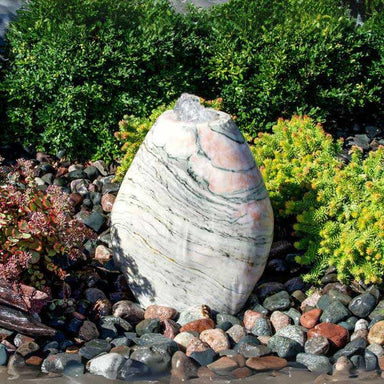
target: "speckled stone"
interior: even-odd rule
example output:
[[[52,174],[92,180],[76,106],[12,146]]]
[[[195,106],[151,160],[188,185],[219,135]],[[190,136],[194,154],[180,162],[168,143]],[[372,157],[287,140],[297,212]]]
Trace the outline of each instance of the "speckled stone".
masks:
[[[291,304],[289,295],[286,291],[282,291],[266,298],[263,303],[263,306],[270,311],[283,310],[285,310],[289,308]]]
[[[163,112],[147,135],[125,177],[112,210],[112,234],[116,261],[129,280],[131,290],[144,307],[153,304],[168,306],[183,310],[193,303],[206,304],[219,312],[236,314],[245,303],[264,269],[272,241],[273,227],[273,214],[266,189],[249,147],[236,125],[228,114],[199,106],[197,96],[183,95],[178,101],[174,110]]]

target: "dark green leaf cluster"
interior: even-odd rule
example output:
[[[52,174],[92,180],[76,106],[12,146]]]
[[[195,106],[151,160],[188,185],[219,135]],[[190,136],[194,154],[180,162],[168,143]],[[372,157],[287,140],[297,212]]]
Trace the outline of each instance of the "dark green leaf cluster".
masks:
[[[144,115],[160,104],[174,99],[183,91],[197,92],[205,85],[200,67],[204,48],[199,37],[199,28],[192,15],[187,18],[172,11],[166,0],[65,0],[33,0],[28,2],[28,8],[19,12],[18,20],[13,22],[7,37],[9,44],[9,62],[3,86],[9,104],[8,115],[12,140],[18,139],[54,153],[62,149],[71,157],[103,157],[107,160],[117,154],[118,146],[113,137],[114,127],[118,118],[126,113]]]

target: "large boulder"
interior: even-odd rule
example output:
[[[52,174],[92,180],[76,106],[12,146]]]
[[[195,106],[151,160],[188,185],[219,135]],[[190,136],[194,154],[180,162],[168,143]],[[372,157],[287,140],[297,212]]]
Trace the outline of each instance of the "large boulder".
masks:
[[[112,234],[115,260],[125,274],[133,292],[144,307],[153,304],[168,306],[182,310],[194,304],[205,304],[220,312],[235,313],[242,307],[263,272],[272,241],[273,225],[273,213],[263,180],[248,146],[236,125],[228,114],[201,106],[198,97],[184,93],[178,101],[174,109],[163,112],[147,135],[124,179],[112,210]]]

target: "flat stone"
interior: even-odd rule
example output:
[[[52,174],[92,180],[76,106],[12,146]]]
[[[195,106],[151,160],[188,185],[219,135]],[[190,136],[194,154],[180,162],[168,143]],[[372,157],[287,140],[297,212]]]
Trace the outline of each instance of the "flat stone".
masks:
[[[253,372],[247,367],[242,367],[236,369],[231,372],[231,375],[237,379],[243,379],[247,377],[252,376]]]
[[[324,309],[320,319],[321,322],[337,323],[349,317],[350,316],[350,312],[348,310],[340,301],[337,300],[332,302]]]
[[[40,366],[42,363],[44,359],[42,357],[35,355],[28,357],[25,361],[27,365],[34,366]],[[0,364],[0,365],[4,365],[5,364]]]
[[[348,307],[348,308],[354,315],[360,317],[360,318],[364,318],[366,317],[372,312],[376,305],[376,297],[372,295],[369,293],[365,293],[355,297],[350,303]]]
[[[39,346],[36,342],[30,341],[32,342],[27,342],[19,346],[16,351],[18,354],[24,357],[33,353],[39,350],[40,347]]]
[[[132,324],[136,324],[143,320],[145,312],[139,305],[131,301],[127,300],[122,300],[115,303],[112,308],[112,312],[113,316],[122,318]]]
[[[252,369],[257,371],[272,370],[278,370],[283,368],[287,366],[287,360],[284,359],[279,357],[273,356],[265,356],[263,357],[253,357],[249,358],[246,362],[246,366]]]
[[[77,363],[81,363],[81,357],[79,354],[62,353],[50,354],[43,362],[40,370],[44,373],[63,373],[66,367],[73,362]]]
[[[292,358],[296,357],[296,355],[304,350],[303,346],[295,340],[283,336],[275,335],[271,337],[268,343],[268,347],[272,350],[270,351],[277,353],[279,357],[284,358]]]
[[[384,345],[384,320],[382,320],[373,325],[368,334],[368,340],[370,344],[376,343],[377,344]]]
[[[218,328],[214,329],[209,329],[202,332],[201,331],[200,338],[201,340],[206,343],[217,353],[221,351],[222,350],[228,349],[230,346],[229,340],[227,335],[222,329]]]
[[[282,291],[266,298],[263,303],[263,306],[270,311],[281,310],[285,310],[289,308],[291,304],[289,295],[286,291]]]
[[[237,368],[238,368],[238,364],[232,359],[226,356],[225,356],[206,366],[209,368],[209,369],[216,373],[220,375],[227,374]]]
[[[270,348],[266,345],[257,345],[246,343],[244,343],[237,348],[237,352],[246,358],[257,357],[268,355],[272,352]]]
[[[180,332],[193,331],[200,333],[204,331],[205,330],[214,328],[215,325],[212,319],[199,319],[190,322],[186,324],[181,327]]]
[[[291,324],[292,320],[290,316],[280,311],[275,311],[271,314],[270,319],[270,320],[275,330],[276,331],[277,331],[282,328],[286,327],[286,326]]]
[[[304,346],[305,353],[319,355],[326,355],[328,352],[330,347],[329,342],[327,338],[323,336],[317,336],[311,338],[307,340]]]
[[[87,342],[80,348],[79,353],[82,356],[88,360],[89,360],[103,353],[107,353],[110,351],[111,347],[110,343],[108,341],[101,339],[94,339]]]
[[[150,373],[150,369],[143,363],[142,362],[130,359],[126,359],[120,367],[118,371],[117,378],[117,379],[126,381],[130,381],[144,376],[144,377],[149,375]]]
[[[328,323],[320,323],[313,328],[308,331],[307,336],[308,339],[318,336],[323,336],[327,338],[331,345],[337,348],[341,348],[345,346],[349,339],[349,333],[345,328],[340,326],[336,324]]]
[[[177,351],[173,356],[171,362],[172,367],[171,371],[171,375],[177,378],[182,381],[188,380],[194,378],[198,376],[197,374],[198,366],[194,360],[188,357],[181,351]]]
[[[152,306],[147,307],[144,314],[144,318],[146,319],[150,318],[152,319],[157,318],[161,320],[159,321],[167,320],[171,320],[175,318],[177,316],[178,312],[174,308],[156,305],[150,305]]]
[[[108,353],[97,357],[93,359],[88,362],[87,367],[88,371],[92,374],[102,376],[108,379],[116,379],[119,371],[126,359],[121,355],[117,353]]]
[[[200,106],[198,97],[191,95],[182,95],[174,109],[163,113],[147,135],[125,177],[113,208],[111,217],[113,234],[116,251],[115,256],[130,283],[130,287],[142,305],[158,304],[174,307],[182,311],[192,303],[204,303],[220,312],[235,314],[242,308],[263,272],[272,242],[273,226],[273,214],[269,199],[259,171],[246,141],[230,116],[223,112],[204,109],[213,116],[199,124],[196,120],[183,121],[177,112],[179,104],[184,109],[184,102],[193,100],[194,105]],[[141,274],[132,273],[132,265],[136,265]],[[140,221],[137,217],[146,218]]]
[[[21,311],[16,309],[0,305],[0,326],[18,332],[31,336],[45,336],[52,337],[56,334],[56,330],[41,323],[36,321],[35,319]]]
[[[300,324],[305,327],[309,329],[314,327],[318,322],[322,313],[322,309],[316,308],[314,309],[309,311],[302,314],[300,318]]]
[[[373,353],[378,357],[384,356],[384,349],[381,345],[377,344],[372,344],[367,347],[367,350],[369,350]]]
[[[314,372],[319,374],[323,373],[327,373],[331,371],[332,367],[332,366],[327,356],[321,356],[313,354],[305,353],[299,353],[296,357],[296,361],[301,364],[305,365],[309,371]]]

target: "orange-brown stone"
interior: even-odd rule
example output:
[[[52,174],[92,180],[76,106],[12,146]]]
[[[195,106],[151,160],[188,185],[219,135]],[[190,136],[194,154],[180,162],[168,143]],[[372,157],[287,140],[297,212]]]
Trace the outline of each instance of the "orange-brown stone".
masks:
[[[261,357],[253,357],[249,358],[246,362],[247,367],[257,371],[270,370],[278,370],[283,368],[288,365],[287,364],[287,360],[284,359],[276,356],[265,356]]]
[[[343,327],[339,325],[331,323],[320,323],[313,328],[308,331],[307,336],[308,340],[312,337],[319,336],[323,336],[327,338],[332,346],[339,348],[343,348],[347,343],[349,339],[349,334],[347,330]]]
[[[310,310],[307,312],[303,313],[301,317],[300,318],[300,324],[306,328],[310,329],[314,327],[318,322],[322,313],[322,310],[318,308]]]
[[[41,357],[37,356],[31,356],[26,360],[26,364],[32,366],[40,366],[42,364],[43,360]]]
[[[199,319],[188,323],[181,327],[180,332],[189,332],[194,331],[200,333],[208,329],[213,329],[215,325],[215,324],[212,319]]]
[[[231,375],[238,379],[240,379],[248,377],[252,375],[252,371],[247,367],[242,367],[236,369],[231,372]]]

